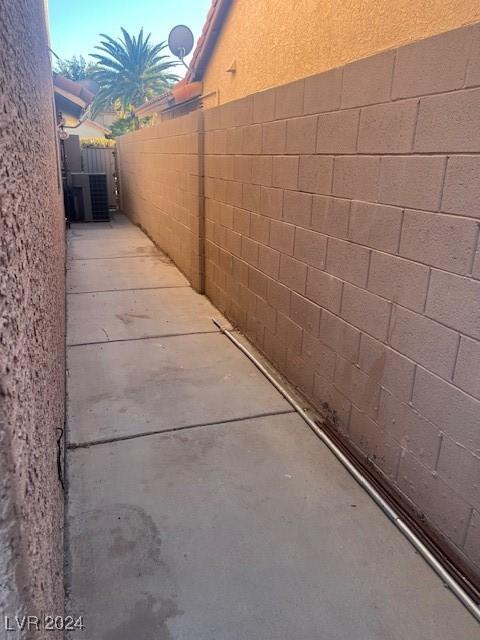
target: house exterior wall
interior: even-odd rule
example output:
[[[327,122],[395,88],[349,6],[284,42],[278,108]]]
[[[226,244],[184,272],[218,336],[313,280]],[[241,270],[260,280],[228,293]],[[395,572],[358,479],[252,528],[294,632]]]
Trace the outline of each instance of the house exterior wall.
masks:
[[[203,290],[203,232],[201,227],[203,223],[201,165],[203,157],[200,151],[200,133],[202,126],[202,112],[194,112],[180,119],[170,120],[117,138],[117,148],[120,179],[120,206],[175,262],[199,291]]]
[[[343,65],[351,61],[366,57],[378,52],[440,33],[480,20],[480,6],[476,0],[429,0],[421,2],[417,0],[372,0],[365,2],[358,0],[321,2],[317,0],[304,0],[300,3],[289,0],[234,0],[204,76],[204,96],[216,92],[204,101],[207,107],[237,99],[249,94]],[[235,60],[237,73],[231,74],[226,71]]]
[[[5,615],[63,614],[63,495],[57,472],[57,428],[63,428],[64,412],[64,218],[58,172],[51,73],[44,7],[42,0],[20,0],[1,4],[0,12],[0,28],[3,50],[9,53],[0,59],[0,401],[0,608],[3,629]],[[38,638],[62,636],[49,632],[36,634]]]
[[[338,433],[428,526],[470,572],[480,578],[480,314],[480,231],[480,26],[459,29],[204,111],[205,277],[207,295],[320,411],[324,412]],[[134,209],[136,220],[148,218],[163,249],[173,241],[162,242],[162,226],[170,227],[165,212],[150,205],[155,199],[169,207],[168,194],[179,188],[172,173],[162,176],[176,158],[148,156],[171,121],[122,137],[121,181],[129,184],[127,213]]]

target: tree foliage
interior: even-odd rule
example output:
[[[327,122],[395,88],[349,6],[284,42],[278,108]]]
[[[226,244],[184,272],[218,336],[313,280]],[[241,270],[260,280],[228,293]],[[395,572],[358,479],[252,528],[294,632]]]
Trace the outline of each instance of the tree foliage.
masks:
[[[88,63],[82,55],[74,56],[70,59],[61,59],[57,61],[54,71],[58,74],[68,78],[74,81],[77,81],[87,79],[92,79],[94,74],[95,64],[90,62]]]
[[[131,35],[122,27],[123,38],[115,39],[105,34],[100,34],[103,39],[98,47],[94,47],[102,53],[95,53],[90,55],[97,60],[93,77],[101,87],[96,97],[96,105],[117,105],[123,116],[136,107],[155,96],[167,90],[178,77],[170,71],[178,64],[163,53],[167,45],[163,42],[155,45],[150,43],[150,34],[145,38],[142,27],[137,37]]]
[[[151,121],[152,117],[147,117],[139,120],[135,115],[131,114],[126,114],[126,115],[117,119],[110,127],[111,132],[111,136],[114,138],[118,137],[124,134],[137,129],[141,126],[146,126]]]

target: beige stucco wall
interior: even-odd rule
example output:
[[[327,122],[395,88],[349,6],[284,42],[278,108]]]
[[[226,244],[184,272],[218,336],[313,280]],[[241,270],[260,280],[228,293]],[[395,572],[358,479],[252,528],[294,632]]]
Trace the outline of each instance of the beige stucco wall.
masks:
[[[359,0],[304,0],[297,2],[290,0],[234,0],[204,78],[204,96],[216,92],[205,100],[206,106],[214,106],[268,88],[321,72],[393,47],[446,31],[480,20],[480,5],[477,0],[373,0],[366,2]],[[234,61],[236,65],[236,74],[231,74],[226,71]]]
[[[27,614],[61,614],[63,610],[63,552],[62,548],[63,496],[57,473],[57,428],[63,427],[64,409],[64,217],[57,171],[52,82],[43,0],[20,0],[0,4],[0,31],[2,38],[0,64],[0,461],[0,609],[2,629],[4,615]],[[35,634],[38,639],[61,637],[51,631]]]

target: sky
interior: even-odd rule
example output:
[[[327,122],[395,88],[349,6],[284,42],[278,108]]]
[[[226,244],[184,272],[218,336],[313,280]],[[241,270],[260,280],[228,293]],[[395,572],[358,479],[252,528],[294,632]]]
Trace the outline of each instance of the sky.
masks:
[[[51,48],[60,58],[67,59],[81,54],[89,61],[88,54],[94,51],[94,46],[100,42],[99,33],[105,33],[113,37],[121,36],[120,27],[124,27],[128,32],[137,34],[141,27],[144,26],[144,32],[152,34],[151,41],[155,43],[167,40],[170,29],[177,24],[184,24],[189,26],[197,40],[200,34],[212,0],[82,0],[74,4],[69,0],[49,0],[49,8]]]

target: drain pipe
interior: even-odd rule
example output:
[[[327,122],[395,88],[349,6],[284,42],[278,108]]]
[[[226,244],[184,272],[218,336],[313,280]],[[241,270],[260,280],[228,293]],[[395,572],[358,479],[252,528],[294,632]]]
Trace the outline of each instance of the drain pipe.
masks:
[[[408,540],[416,550],[437,574],[443,582],[455,595],[476,620],[480,622],[480,609],[473,600],[422,542],[412,529],[408,526],[368,480],[336,445],[326,432],[319,427],[293,397],[274,377],[254,355],[227,329],[222,326],[217,320],[212,318],[214,324],[236,347],[242,351],[257,368],[273,385],[335,456],[339,461],[382,510],[389,519]]]

